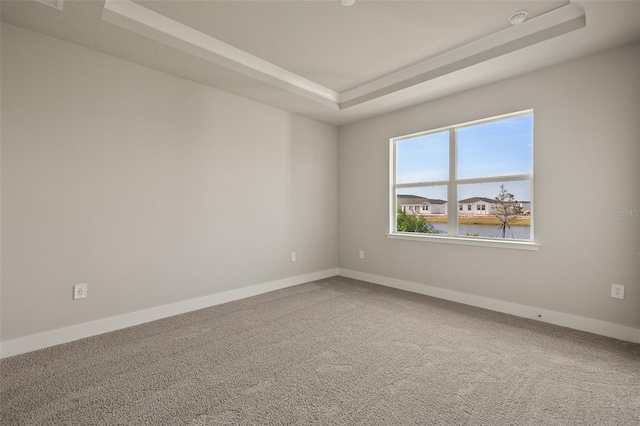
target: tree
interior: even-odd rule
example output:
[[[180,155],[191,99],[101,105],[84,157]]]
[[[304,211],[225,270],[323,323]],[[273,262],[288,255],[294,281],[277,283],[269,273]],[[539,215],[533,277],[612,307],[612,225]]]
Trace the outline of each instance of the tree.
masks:
[[[398,209],[397,220],[397,232],[407,232],[430,233],[438,233],[437,229],[422,216],[408,214]]]
[[[511,226],[518,218],[518,216],[522,214],[522,205],[515,199],[514,195],[507,190],[504,185],[501,185],[501,189],[492,206],[491,210],[491,214],[497,218],[500,223],[496,237],[500,236],[505,239],[507,230],[511,231],[511,235],[513,239],[513,233],[511,230]]]

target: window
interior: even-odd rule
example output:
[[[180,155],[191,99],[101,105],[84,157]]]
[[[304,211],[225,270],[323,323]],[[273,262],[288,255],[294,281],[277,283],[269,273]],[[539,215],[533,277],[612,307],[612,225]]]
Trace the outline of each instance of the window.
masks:
[[[428,211],[428,205],[423,205],[422,208],[423,211]]]
[[[391,139],[392,168],[391,172],[390,235],[436,234],[440,237],[451,237],[469,239],[504,239],[533,242],[533,110],[505,115]],[[424,223],[407,225],[405,217],[400,232],[397,224],[401,220],[398,201],[403,198],[423,199],[434,207],[432,215],[413,218]],[[447,209],[448,204],[459,207]]]

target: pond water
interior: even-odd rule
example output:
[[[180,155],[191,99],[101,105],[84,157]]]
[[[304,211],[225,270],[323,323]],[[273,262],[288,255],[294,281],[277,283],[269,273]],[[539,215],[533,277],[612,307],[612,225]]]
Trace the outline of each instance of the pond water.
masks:
[[[496,237],[498,233],[498,226],[494,225],[469,225],[461,224],[459,227],[459,235],[464,236],[468,234],[474,235],[475,234],[480,237]],[[530,226],[512,226],[506,233],[506,239],[522,239],[526,240],[530,239]],[[435,223],[434,226],[437,230],[442,231],[446,233],[447,224],[439,223]]]

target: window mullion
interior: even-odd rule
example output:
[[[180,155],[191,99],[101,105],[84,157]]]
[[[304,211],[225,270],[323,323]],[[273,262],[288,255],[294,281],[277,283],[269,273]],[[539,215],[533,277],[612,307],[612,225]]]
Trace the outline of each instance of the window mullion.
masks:
[[[447,179],[446,181],[442,181],[422,182],[416,182],[400,184],[396,184],[395,187],[396,189],[401,188],[419,188],[423,187],[440,186],[448,185],[449,181]]]
[[[456,182],[458,184],[469,184],[481,183],[502,182],[525,181],[534,179],[532,174],[522,174],[520,175],[491,176],[486,177],[461,179]]]
[[[458,236],[458,225],[457,220],[458,210],[456,177],[457,159],[457,131],[453,128],[449,130],[449,175],[447,209],[447,234],[453,236]]]
[[[397,186],[396,177],[397,173],[396,168],[396,161],[397,156],[396,151],[396,141],[394,140],[390,145],[389,165],[390,181],[390,187],[389,192],[390,200],[389,225],[393,232],[397,232]]]

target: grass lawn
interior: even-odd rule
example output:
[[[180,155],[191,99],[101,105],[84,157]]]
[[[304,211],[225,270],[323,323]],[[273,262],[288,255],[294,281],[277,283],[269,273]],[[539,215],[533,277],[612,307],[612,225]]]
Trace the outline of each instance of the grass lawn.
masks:
[[[458,219],[459,224],[476,225],[493,225],[500,226],[500,221],[494,217],[489,215],[485,216],[464,215],[460,215]],[[446,215],[425,215],[424,217],[431,223],[446,223],[447,219]],[[530,226],[530,217],[526,216],[519,216],[512,224],[512,226]]]

